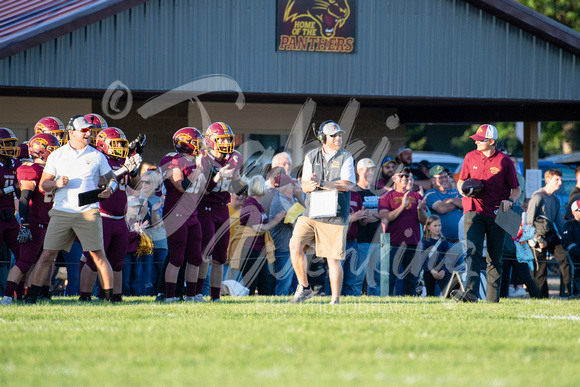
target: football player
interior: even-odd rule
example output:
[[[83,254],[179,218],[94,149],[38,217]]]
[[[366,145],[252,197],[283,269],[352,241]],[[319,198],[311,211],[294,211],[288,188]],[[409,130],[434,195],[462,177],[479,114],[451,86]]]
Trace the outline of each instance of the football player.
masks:
[[[53,151],[61,146],[60,142],[53,134],[41,132],[32,137],[28,142],[28,153],[33,161],[23,163],[17,170],[17,176],[20,186],[21,192],[19,204],[19,211],[21,219],[21,224],[17,239],[20,244],[20,253],[15,265],[9,272],[2,304],[12,304],[13,296],[18,284],[39,258],[43,246],[44,238],[49,221],[49,212],[53,204],[53,195],[42,190],[39,183],[47,158]],[[49,295],[49,285],[43,285],[42,295]]]
[[[137,175],[133,176],[128,172],[136,171],[141,163],[141,157],[138,153],[128,158],[129,144],[122,130],[114,127],[101,129],[96,138],[96,149],[104,154],[117,179],[118,187],[108,199],[99,203],[103,226],[103,238],[105,254],[110,262],[113,272],[113,294],[111,302],[122,302],[122,270],[128,243],[129,232],[125,221],[125,216],[127,205],[127,198],[126,189],[128,185],[134,189],[140,180]],[[82,269],[80,281],[80,301],[89,301],[91,292],[95,283],[97,272],[97,268],[89,254],[85,254],[86,264]]]
[[[68,141],[68,132],[65,128],[64,124],[56,117],[49,116],[41,119],[37,122],[34,128],[35,135],[42,133],[48,133],[54,135],[58,139],[61,146],[66,144]]]
[[[203,136],[198,129],[191,127],[184,127],[176,132],[173,137],[173,143],[176,151],[166,155],[161,161],[166,191],[165,204],[163,208],[163,217],[166,230],[169,255],[165,275],[165,302],[175,302],[180,300],[175,294],[180,267],[187,261],[185,276],[186,288],[185,302],[203,302],[203,296],[196,294],[199,268],[202,262],[201,227],[197,217],[197,207],[200,197],[200,193],[204,188],[206,180],[202,170],[198,168],[196,163],[199,159],[203,142]]]
[[[239,174],[239,170],[243,160],[242,155],[234,149],[235,144],[233,131],[228,125],[222,122],[216,122],[209,126],[205,134],[205,140],[208,147],[208,152],[202,164],[212,166],[215,174],[208,182],[206,190],[198,208],[198,216],[202,229],[202,244],[204,248],[203,255],[204,261],[200,273],[197,293],[201,295],[207,271],[207,265],[212,261],[212,267],[210,275],[210,296],[213,301],[220,300],[220,294],[223,271],[222,265],[226,262],[229,239],[229,227],[222,228],[223,234],[217,233],[221,226],[229,223],[229,211],[227,206],[230,201],[230,190],[237,194],[246,187]]]

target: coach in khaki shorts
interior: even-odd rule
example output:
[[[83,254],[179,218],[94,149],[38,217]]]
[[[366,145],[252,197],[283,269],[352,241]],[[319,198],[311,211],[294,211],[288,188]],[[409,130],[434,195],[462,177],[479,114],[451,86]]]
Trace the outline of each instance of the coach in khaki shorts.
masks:
[[[103,154],[90,146],[91,130],[94,126],[88,123],[83,116],[74,116],[67,126],[70,139],[68,143],[55,151],[49,156],[39,184],[44,191],[54,193],[54,205],[49,213],[50,219],[44,243],[44,249],[36,266],[27,302],[35,303],[39,291],[48,273],[50,266],[60,250],[69,251],[76,235],[79,239],[84,251],[89,251],[97,267],[101,277],[106,299],[110,299],[112,292],[112,270],[103,250],[102,223],[98,203],[79,206],[78,194],[97,189],[100,178],[108,183],[107,188],[97,196],[104,199],[108,198],[117,188],[115,176]]]
[[[350,189],[355,186],[356,182],[353,156],[342,148],[342,139],[343,131],[334,121],[326,121],[320,125],[316,135],[322,146],[307,153],[303,162],[302,189],[307,194],[306,203],[306,209],[301,217],[296,222],[290,244],[291,261],[299,283],[291,303],[300,303],[312,297],[314,293],[308,282],[307,273],[307,259],[304,253],[305,247],[315,244],[317,256],[327,258],[332,295],[331,304],[338,303],[343,279],[342,262],[345,258],[346,235],[349,221],[350,201]],[[328,206],[329,203],[333,204],[332,209],[337,213],[330,214],[320,209]],[[330,198],[325,196],[322,203],[319,195],[330,195]]]

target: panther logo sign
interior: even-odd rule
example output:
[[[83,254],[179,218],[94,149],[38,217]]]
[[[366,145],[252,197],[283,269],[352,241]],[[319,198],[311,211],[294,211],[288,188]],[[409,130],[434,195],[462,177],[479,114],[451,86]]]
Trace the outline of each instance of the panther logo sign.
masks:
[[[343,26],[350,15],[350,7],[347,0],[319,0],[301,1],[298,5],[296,0],[290,0],[287,4],[284,13],[283,21],[292,23],[297,22],[306,22],[304,26],[308,27],[312,25],[308,22],[314,22],[320,32],[320,36],[327,38],[331,38],[335,36],[337,30]]]

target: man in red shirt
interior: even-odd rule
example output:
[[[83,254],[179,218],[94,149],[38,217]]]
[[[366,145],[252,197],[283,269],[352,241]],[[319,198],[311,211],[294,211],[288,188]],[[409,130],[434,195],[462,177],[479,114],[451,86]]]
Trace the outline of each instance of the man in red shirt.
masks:
[[[508,157],[496,149],[498,133],[494,126],[486,124],[479,127],[475,135],[470,137],[475,141],[477,149],[468,153],[465,158],[459,177],[458,186],[459,193],[463,196],[462,201],[464,212],[464,229],[467,247],[466,265],[467,273],[467,280],[466,291],[454,291],[453,298],[457,301],[477,302],[480,283],[480,273],[487,261],[486,273],[487,277],[486,298],[487,302],[499,302],[499,297],[502,272],[502,253],[505,231],[495,223],[495,217],[498,210],[507,212],[518,199],[521,194],[521,190],[514,165]],[[483,190],[475,197],[466,197],[462,189],[463,182],[470,178],[479,179],[483,184]],[[487,251],[485,259],[483,255],[483,247],[484,237],[487,237]]]

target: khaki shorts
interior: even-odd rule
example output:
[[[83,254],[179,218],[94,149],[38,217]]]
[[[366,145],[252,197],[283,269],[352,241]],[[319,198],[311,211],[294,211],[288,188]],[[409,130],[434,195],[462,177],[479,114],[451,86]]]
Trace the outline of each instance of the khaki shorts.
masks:
[[[49,211],[50,221],[47,230],[44,242],[44,249],[49,250],[62,250],[69,252],[76,235],[79,239],[84,251],[91,251],[104,250],[102,221],[99,209],[94,209],[78,213],[74,213],[52,209]]]
[[[295,225],[291,240],[307,246],[312,246],[314,243],[317,257],[324,257],[328,259],[345,260],[346,237],[348,226],[344,225],[339,225],[329,224],[310,219],[304,216],[300,216]]]

